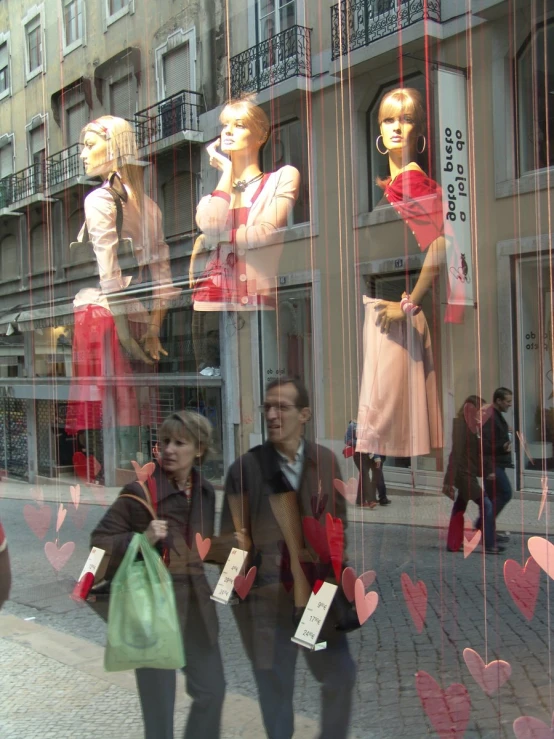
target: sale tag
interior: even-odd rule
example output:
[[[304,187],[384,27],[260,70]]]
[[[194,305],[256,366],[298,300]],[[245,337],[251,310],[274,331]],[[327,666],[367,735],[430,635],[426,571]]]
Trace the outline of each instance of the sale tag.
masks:
[[[317,644],[317,640],[329,609],[337,590],[337,586],[325,581],[316,594],[312,593],[301,620],[292,641],[311,650],[317,650],[325,648],[325,643]]]
[[[223,604],[228,604],[233,591],[235,579],[241,572],[248,555],[248,551],[233,548],[228,558],[211,598],[216,601]]]

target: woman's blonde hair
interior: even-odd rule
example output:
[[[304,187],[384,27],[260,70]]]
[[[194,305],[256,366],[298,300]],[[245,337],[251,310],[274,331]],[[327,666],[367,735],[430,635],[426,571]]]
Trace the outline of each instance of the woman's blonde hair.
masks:
[[[418,136],[425,133],[426,117],[425,107],[421,93],[417,90],[413,88],[396,88],[386,93],[382,99],[379,107],[378,116],[378,124],[380,125],[387,118],[398,115],[399,113],[411,115],[414,119],[415,129]]]
[[[158,437],[161,443],[163,443],[163,438],[187,439],[193,442],[199,452],[199,459],[200,463],[204,462],[211,449],[213,429],[211,424],[205,417],[194,411],[184,410],[176,411],[164,420],[158,432]]]
[[[244,98],[230,101],[223,110],[220,116],[220,121],[224,126],[227,122],[232,114],[235,117],[240,117],[251,131],[260,139],[261,145],[265,144],[269,136],[270,130],[270,122],[264,110],[254,103],[254,101],[248,98]]]
[[[129,186],[130,191],[138,206],[140,211],[142,211],[144,196],[144,178],[143,167],[136,164],[138,153],[135,134],[132,125],[125,119],[109,115],[105,115],[87,124],[82,131],[81,136],[82,140],[87,132],[92,132],[106,140],[108,146],[107,161],[113,161],[113,170],[120,173],[122,182]]]

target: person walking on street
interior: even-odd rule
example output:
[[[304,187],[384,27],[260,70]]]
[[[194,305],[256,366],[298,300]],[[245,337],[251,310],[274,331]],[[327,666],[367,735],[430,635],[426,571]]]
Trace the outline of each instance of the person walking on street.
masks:
[[[355,452],[357,438],[356,433],[357,423],[351,419],[345,435],[345,447],[343,451],[345,458],[352,456],[359,472],[358,489],[356,501],[356,505],[373,509],[377,506],[376,493],[378,493],[380,506],[390,505],[391,501],[388,497],[384,478],[383,467],[387,456],[374,454]]]

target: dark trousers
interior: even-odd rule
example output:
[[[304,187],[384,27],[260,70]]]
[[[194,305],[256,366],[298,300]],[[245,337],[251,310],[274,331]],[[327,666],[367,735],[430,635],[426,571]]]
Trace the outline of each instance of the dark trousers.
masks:
[[[375,459],[364,453],[355,453],[353,456],[355,464],[359,472],[358,490],[356,501],[358,505],[364,502],[376,502],[376,491],[380,500],[386,498],[386,488],[383,471],[383,465],[386,459],[386,456],[381,457],[381,464],[377,467]]]
[[[188,739],[219,739],[220,735],[221,715],[225,691],[222,661],[218,644],[211,644],[198,609],[189,609],[185,631],[184,645],[187,663],[184,669],[187,693],[193,700],[188,717],[184,737]],[[176,671],[145,668],[135,670],[145,729],[145,739],[174,739],[174,712],[176,685]]]
[[[464,534],[464,514],[468,506],[469,500],[464,494],[459,491],[452,508],[448,532],[447,543],[447,548],[451,551],[457,551],[462,547]],[[474,499],[474,501],[479,507],[480,511],[476,527],[480,529],[482,525],[482,519],[484,519],[484,529],[483,533],[485,546],[495,546],[495,521],[492,502],[485,493],[480,499]]]
[[[495,478],[485,480],[485,490],[493,505],[494,516],[497,517],[511,499],[513,494],[510,482],[506,473],[505,468],[499,467],[495,467]]]
[[[320,739],[347,739],[353,692],[356,674],[356,666],[350,654],[346,635],[337,633],[328,643],[327,649],[316,652],[306,650],[290,641],[295,631],[291,623],[290,629],[283,626],[278,627],[274,636],[274,661],[271,669],[257,669],[253,660],[253,666],[264,724],[269,739],[291,739],[294,733],[294,717],[293,700],[296,659],[299,651],[304,653],[310,670],[321,686],[321,728]]]

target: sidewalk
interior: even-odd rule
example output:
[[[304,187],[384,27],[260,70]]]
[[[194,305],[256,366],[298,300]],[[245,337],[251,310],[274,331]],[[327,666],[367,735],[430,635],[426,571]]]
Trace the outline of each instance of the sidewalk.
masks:
[[[0,736],[4,739],[95,739],[101,737],[120,737],[124,739],[143,739],[142,721],[133,672],[105,673],[103,666],[103,648],[86,641],[10,615],[0,615],[0,692],[2,696],[0,708]],[[259,739],[265,735],[257,702],[239,694],[227,693],[224,709],[222,739]],[[175,736],[182,736],[190,702],[184,691],[184,679],[179,674],[175,719]],[[312,719],[296,716],[296,736],[305,739],[314,739],[317,735],[317,724]]]
[[[413,494],[408,490],[388,489],[388,495],[393,505],[375,508],[371,510],[348,506],[348,518],[352,521],[368,523],[393,524],[439,528],[447,528],[452,502],[442,494],[419,492]],[[522,534],[548,534],[552,496],[548,500],[540,520],[538,518],[540,507],[540,498],[517,492],[499,518],[499,529]],[[22,481],[3,479],[0,483],[0,498],[12,499],[33,502],[36,498],[36,491],[40,487],[45,502],[62,503],[67,506],[72,503],[69,482],[53,481],[39,485],[32,485]],[[80,503],[86,505],[97,504],[106,506],[112,503],[120,492],[121,487],[108,487],[80,484]],[[216,490],[217,501],[216,508],[218,513],[221,509],[223,494],[222,490]],[[470,503],[466,516],[470,519],[477,515],[477,507]]]

